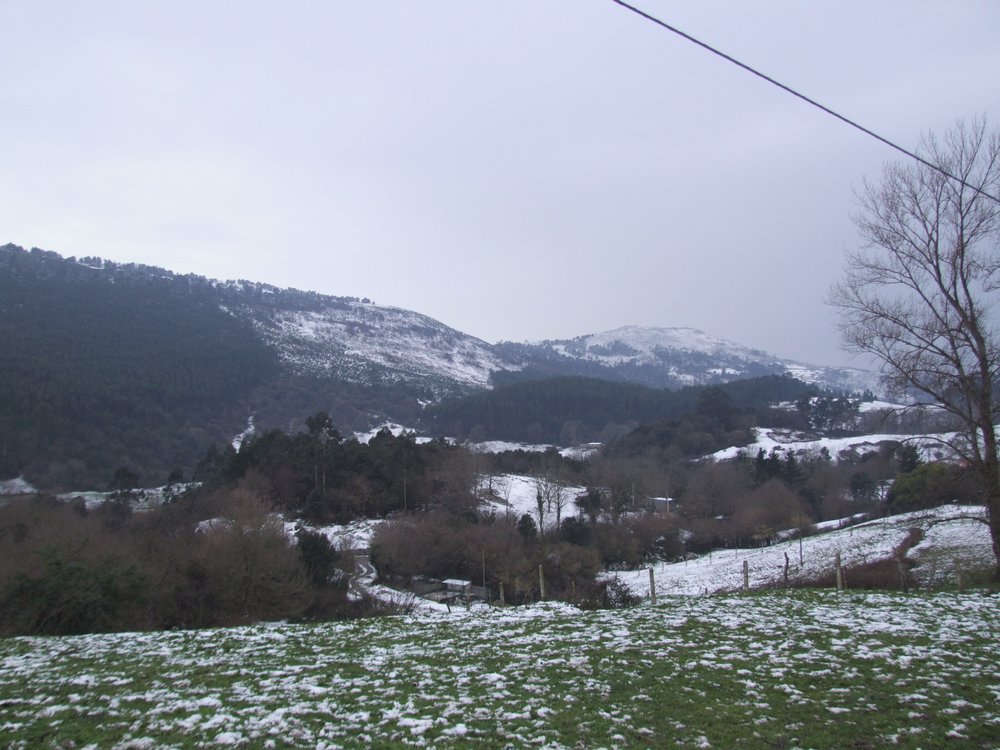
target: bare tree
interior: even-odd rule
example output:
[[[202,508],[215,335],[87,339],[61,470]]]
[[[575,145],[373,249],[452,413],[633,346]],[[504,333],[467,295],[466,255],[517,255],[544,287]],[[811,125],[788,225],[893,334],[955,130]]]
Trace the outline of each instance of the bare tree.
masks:
[[[555,527],[557,531],[560,527],[562,511],[572,496],[566,486],[560,481],[548,475],[541,475],[533,479],[534,486],[536,491],[536,501],[538,506],[539,526],[540,531],[544,529],[544,518],[555,511]]]
[[[930,134],[923,138],[918,152],[926,161],[961,179],[957,181],[921,163],[887,165],[878,184],[866,182],[858,197],[861,210],[855,219],[866,248],[848,257],[845,278],[832,289],[831,303],[840,309],[842,338],[848,350],[875,356],[882,364],[885,381],[897,391],[918,391],[932,398],[961,422],[960,438],[948,444],[979,475],[996,561],[995,576],[1000,580],[1000,467],[996,431],[998,408],[992,392],[1000,374],[1000,344],[993,305],[1000,282],[1000,151],[1000,130],[990,130],[984,116],[967,123],[960,121],[940,139]]]

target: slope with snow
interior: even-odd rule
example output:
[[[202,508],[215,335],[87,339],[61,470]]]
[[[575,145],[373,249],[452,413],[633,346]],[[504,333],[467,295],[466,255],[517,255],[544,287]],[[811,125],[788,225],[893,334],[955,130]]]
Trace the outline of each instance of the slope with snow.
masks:
[[[770,353],[709,335],[695,328],[625,326],[616,329],[566,340],[552,340],[520,345],[506,344],[507,349],[528,356],[532,355],[565,366],[575,362],[594,368],[606,369],[625,379],[661,387],[705,384],[772,374],[788,374],[806,382],[830,388],[852,392],[879,389],[877,373],[853,368],[814,366],[782,358]]]
[[[713,453],[708,458],[718,461],[736,459],[741,453],[752,458],[762,449],[767,455],[774,451],[780,454],[816,457],[825,449],[832,461],[836,462],[840,457],[849,456],[853,458],[869,452],[876,452],[884,446],[901,443],[914,446],[926,461],[946,460],[955,457],[946,444],[956,438],[956,433],[910,434],[871,434],[842,438],[819,438],[790,430],[755,427],[756,440],[745,446],[732,446]]]
[[[13,479],[5,480],[0,481],[0,496],[11,495],[18,495],[37,494],[38,490],[21,476]]]
[[[487,498],[485,511],[491,510],[498,515],[518,519],[527,514],[538,524],[538,497],[540,492],[543,496],[542,523],[545,529],[555,529],[557,522],[556,502],[561,503],[558,513],[559,518],[563,520],[579,514],[579,509],[574,502],[578,496],[586,495],[586,488],[572,485],[558,485],[558,500],[554,491],[546,491],[545,481],[522,475],[504,474],[492,478],[480,477],[479,496]]]
[[[309,306],[280,308],[262,315],[259,308],[244,306],[234,309],[234,314],[250,318],[263,340],[277,352],[281,360],[297,373],[338,378],[361,383],[383,383],[408,382],[445,390],[457,387],[488,388],[491,371],[516,368],[515,364],[497,355],[489,344],[421,314],[398,308],[326,297],[319,303]]]
[[[934,554],[950,561],[947,566],[943,563],[933,571],[938,584],[956,571],[954,559],[962,560],[967,567],[981,569],[990,566],[992,551],[988,529],[982,521],[984,511],[981,507],[951,505],[931,510],[898,515],[802,539],[800,564],[800,540],[792,540],[761,548],[719,550],[692,560],[672,564],[660,563],[653,566],[657,595],[694,595],[739,590],[743,585],[743,564],[747,564],[750,588],[764,588],[783,584],[786,559],[789,564],[789,581],[810,581],[832,572],[838,552],[845,568],[893,558],[912,528],[920,529],[925,535],[924,542],[909,551],[908,556],[918,563],[925,562],[914,570],[917,580],[926,579],[931,575],[928,562]],[[605,579],[616,578],[639,596],[650,596],[648,568],[635,571],[603,573]]]

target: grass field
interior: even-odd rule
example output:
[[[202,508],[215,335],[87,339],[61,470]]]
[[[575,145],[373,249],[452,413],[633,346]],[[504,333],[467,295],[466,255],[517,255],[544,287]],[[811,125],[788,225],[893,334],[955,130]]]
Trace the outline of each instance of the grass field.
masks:
[[[215,746],[278,747],[697,747],[735,748],[1000,747],[1000,599],[983,593],[918,595],[800,591],[709,597],[669,597],[628,610],[583,612],[557,604],[416,618],[395,617],[322,625],[275,624],[222,630],[0,640],[0,737],[5,747],[146,748]]]

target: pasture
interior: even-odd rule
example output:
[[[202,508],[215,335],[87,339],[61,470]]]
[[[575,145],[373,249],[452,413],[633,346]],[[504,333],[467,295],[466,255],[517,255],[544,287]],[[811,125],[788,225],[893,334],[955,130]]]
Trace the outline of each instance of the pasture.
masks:
[[[55,638],[25,637],[0,640],[0,744],[11,748],[312,747],[452,747],[631,748],[636,747],[747,748],[1000,746],[1000,598],[984,593],[897,594],[820,591],[795,591],[701,597],[669,596],[629,609],[583,612],[563,604],[317,624],[269,624],[233,629],[95,635]]]

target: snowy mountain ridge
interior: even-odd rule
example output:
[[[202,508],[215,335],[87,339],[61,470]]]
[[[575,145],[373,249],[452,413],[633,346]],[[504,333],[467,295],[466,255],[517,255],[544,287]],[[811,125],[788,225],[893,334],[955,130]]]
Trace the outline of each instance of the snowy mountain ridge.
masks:
[[[658,353],[668,349],[712,354],[735,355],[762,358],[771,358],[764,352],[748,348],[730,341],[711,336],[699,329],[688,327],[652,327],[630,325],[590,335],[579,336],[567,342],[546,342],[567,353],[579,354],[589,359],[612,360],[617,357],[640,357],[651,364],[659,359]]]
[[[516,344],[501,342],[495,346],[414,311],[364,301],[315,295],[308,305],[281,306],[262,313],[256,305],[238,305],[230,312],[250,320],[265,343],[296,373],[369,384],[411,383],[430,388],[437,395],[491,387],[494,373],[537,369],[551,375],[583,375],[672,388],[784,373],[821,386],[848,391],[878,390],[877,374],[859,369],[816,366],[789,360],[690,328],[628,326],[566,340]]]
[[[445,391],[467,388],[487,388],[493,371],[515,368],[512,364],[500,357],[488,343],[453,329],[427,316],[399,308],[325,297],[316,309],[279,309],[261,317],[253,306],[244,306],[233,313],[249,318],[265,343],[275,350],[282,361],[298,374],[337,378],[364,383],[415,382]]]
[[[592,370],[604,370],[619,378],[659,387],[675,387],[706,384],[773,374],[787,374],[809,383],[847,391],[878,390],[878,374],[855,368],[818,366],[802,363],[707,334],[699,329],[687,327],[661,327],[625,326],[616,329],[566,340],[550,340],[534,343],[499,345],[526,357],[540,359],[556,366],[571,367],[574,361]]]
[[[56,253],[7,245],[0,247],[0,257],[20,278],[62,286],[57,298],[83,286],[100,295],[99,289],[116,288],[124,306],[126,296],[157,294],[174,318],[188,314],[198,305],[209,305],[251,328],[261,351],[275,355],[285,373],[355,383],[363,386],[404,384],[425,391],[432,398],[491,387],[498,373],[524,373],[518,377],[585,376],[663,388],[674,388],[785,373],[821,386],[848,391],[877,390],[877,375],[863,370],[805,364],[710,335],[696,328],[627,326],[564,340],[488,343],[420,313],[397,307],[378,305],[365,298],[334,296],[243,280],[220,281],[138,264],[120,264],[94,257],[64,259]]]

